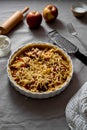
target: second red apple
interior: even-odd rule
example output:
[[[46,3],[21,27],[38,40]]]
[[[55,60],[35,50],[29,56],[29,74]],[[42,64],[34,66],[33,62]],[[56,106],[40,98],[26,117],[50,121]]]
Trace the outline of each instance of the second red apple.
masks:
[[[55,20],[58,15],[58,8],[54,5],[50,4],[46,6],[43,11],[43,16],[46,22],[50,22]]]

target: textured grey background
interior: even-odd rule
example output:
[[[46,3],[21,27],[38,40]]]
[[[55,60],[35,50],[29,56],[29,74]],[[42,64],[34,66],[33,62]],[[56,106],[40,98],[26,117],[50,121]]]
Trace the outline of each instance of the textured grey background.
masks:
[[[69,100],[77,91],[84,83],[87,79],[87,67],[76,58],[75,57],[71,57],[73,62],[74,68],[74,74],[71,82],[65,91],[58,95],[52,98],[40,100],[38,99],[34,99],[28,98],[22,95],[13,88],[10,84],[7,76],[6,67],[9,56],[2,58],[0,58],[0,130],[53,130],[68,130],[68,128],[65,117],[65,109],[67,104]],[[74,17],[70,9],[71,5],[78,0],[24,0],[0,0],[0,24],[1,24],[10,16],[16,11],[18,10],[22,10],[25,6],[29,6],[30,7],[30,11],[34,10],[38,10],[42,13],[44,7],[49,3],[54,4],[58,7],[59,11],[59,14],[57,20],[53,23],[49,24],[45,23],[44,18],[41,25],[38,29],[34,30],[30,30],[27,25],[25,20],[19,25],[11,32],[8,35],[11,40],[11,51],[22,45],[29,43],[27,42],[38,41],[48,41],[47,33],[49,30],[56,29],[64,36],[72,42],[79,47],[80,51],[81,51],[87,55],[87,51],[84,49],[79,41],[69,34],[66,27],[67,23],[72,22],[84,44],[87,45],[87,15],[86,15],[80,19]],[[82,0],[82,2],[86,2],[86,0]]]

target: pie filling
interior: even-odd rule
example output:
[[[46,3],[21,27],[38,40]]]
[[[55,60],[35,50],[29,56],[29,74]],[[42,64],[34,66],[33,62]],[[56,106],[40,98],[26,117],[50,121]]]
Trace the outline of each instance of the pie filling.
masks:
[[[55,91],[56,89],[60,89],[66,81],[67,81],[71,74],[72,70],[71,63],[67,56],[62,53],[58,48],[54,47],[50,48],[45,48],[33,47],[25,50],[14,58],[12,62],[11,62],[9,66],[11,75],[13,80],[21,87],[26,89],[32,92],[41,92],[39,93],[46,92]]]

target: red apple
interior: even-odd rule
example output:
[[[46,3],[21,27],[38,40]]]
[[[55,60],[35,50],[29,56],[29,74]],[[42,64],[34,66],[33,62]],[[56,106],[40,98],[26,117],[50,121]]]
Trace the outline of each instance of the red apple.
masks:
[[[47,5],[44,9],[43,12],[43,16],[46,22],[50,22],[55,20],[58,15],[58,9],[55,5],[49,4],[51,5]]]
[[[29,12],[26,17],[26,19],[27,23],[30,28],[35,28],[39,27],[42,21],[42,16],[40,12],[36,11],[31,11],[33,12]]]

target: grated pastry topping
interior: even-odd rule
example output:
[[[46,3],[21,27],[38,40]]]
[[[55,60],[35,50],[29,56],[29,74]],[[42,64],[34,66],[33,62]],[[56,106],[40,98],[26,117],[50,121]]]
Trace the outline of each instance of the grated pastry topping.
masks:
[[[70,74],[72,70],[71,64],[67,57],[59,51],[60,50],[55,47],[51,48],[47,48],[31,47],[33,48],[29,48],[21,53],[20,55],[16,56],[12,62],[11,61],[10,68],[11,74],[13,79],[19,86],[28,90],[32,92],[41,92],[39,93],[53,91],[57,89],[60,89],[61,87],[66,81],[70,75]]]

